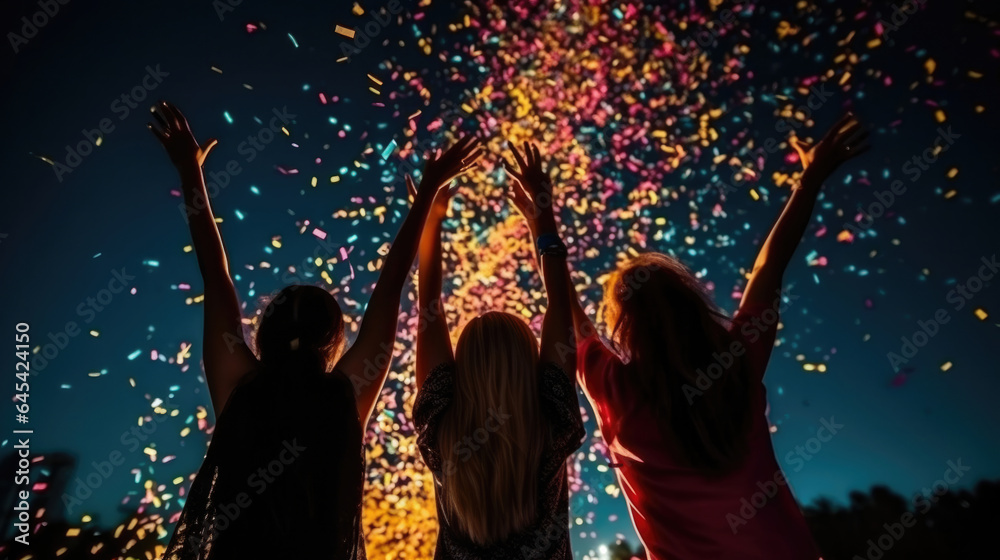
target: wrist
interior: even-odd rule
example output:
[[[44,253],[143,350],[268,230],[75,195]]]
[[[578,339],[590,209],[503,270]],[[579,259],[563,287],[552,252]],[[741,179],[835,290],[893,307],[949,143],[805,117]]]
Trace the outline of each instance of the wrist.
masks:
[[[531,229],[534,236],[542,235],[557,232],[556,224],[553,213],[550,210],[546,211],[543,210],[540,216],[529,222],[529,228]]]
[[[175,166],[181,178],[184,179],[195,177],[200,177],[202,172],[202,168],[195,158],[190,161],[184,160],[175,162]]]
[[[539,256],[548,255],[548,256],[565,257],[567,253],[566,247],[558,233],[545,233],[537,237],[535,241],[536,249]]]
[[[830,176],[830,171],[820,167],[813,165],[806,168],[801,175],[800,180],[800,186],[806,188],[819,188],[825,180]]]

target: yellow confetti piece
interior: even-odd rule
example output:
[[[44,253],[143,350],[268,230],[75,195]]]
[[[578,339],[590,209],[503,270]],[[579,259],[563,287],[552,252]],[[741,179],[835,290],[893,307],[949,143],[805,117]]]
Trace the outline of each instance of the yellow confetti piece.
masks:
[[[984,321],[988,318],[988,313],[982,308],[977,308],[974,312],[977,318]]]
[[[953,365],[951,361],[946,362],[940,366],[940,368],[942,372],[949,371],[952,367]]]
[[[340,25],[336,25],[335,32],[349,38],[355,38],[355,31],[352,29],[344,27]]]

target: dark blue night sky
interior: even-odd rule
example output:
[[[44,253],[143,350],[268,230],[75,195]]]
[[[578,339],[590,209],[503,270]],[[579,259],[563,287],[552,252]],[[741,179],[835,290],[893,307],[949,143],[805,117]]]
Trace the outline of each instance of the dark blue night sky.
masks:
[[[238,163],[213,201],[240,295],[252,316],[258,298],[278,290],[289,265],[300,282],[325,284],[327,272],[347,313],[360,314],[377,274],[366,266],[392,238],[406,209],[398,149],[408,141],[409,117],[420,110],[416,139],[444,143],[453,117],[495,70],[461,55],[486,32],[448,28],[466,17],[482,22],[498,17],[502,9],[404,2],[368,45],[342,63],[345,39],[334,26],[364,26],[383,5],[363,3],[365,15],[352,15],[352,1],[267,3],[245,0],[219,17],[212,2],[67,3],[27,42],[3,45],[4,173],[0,226],[0,267],[7,301],[0,326],[12,334],[17,322],[29,322],[34,356],[30,398],[33,453],[69,452],[78,459],[76,476],[85,477],[116,451],[124,458],[87,498],[73,504],[65,517],[111,527],[139,506],[147,479],[174,488],[199,466],[209,436],[198,427],[197,406],[211,408],[199,368],[202,310],[195,300],[202,285],[178,204],[176,172],[145,125],[151,100],[168,99],[184,110],[197,136],[221,141],[205,168],[221,177],[227,161]],[[767,139],[783,141],[799,119],[781,114],[781,106],[808,102],[808,78],[838,67],[838,77],[823,82],[830,93],[800,135],[816,137],[848,107],[873,129],[869,154],[848,164],[829,182],[786,280],[791,295],[766,378],[776,454],[802,504],[824,496],[843,503],[849,492],[883,483],[907,497],[935,483],[955,460],[970,468],[957,487],[1000,477],[998,371],[994,355],[1000,321],[995,218],[1000,208],[997,149],[1000,44],[995,4],[930,0],[878,46],[866,46],[879,20],[891,21],[892,3],[810,1],[805,11],[780,2],[750,2],[732,26],[746,31],[702,46],[711,66],[738,40],[751,46],[731,82],[712,88],[724,110],[718,140],[662,178],[665,184],[686,186],[680,199],[663,198],[632,216],[607,216],[648,235],[646,250],[672,251],[714,284],[716,300],[731,313],[742,277],[787,194],[773,176],[796,170],[787,145],[767,154]],[[572,497],[576,557],[622,536],[635,541],[623,498],[609,495],[598,438],[580,448],[581,490]],[[617,251],[636,246],[627,236],[611,233],[599,242],[585,235],[598,256],[573,265],[595,279],[615,265]],[[713,160],[719,153],[765,164],[758,180],[723,198],[712,184],[731,180],[730,168]],[[615,124],[583,122],[575,136],[588,153],[599,154],[614,143]],[[608,208],[624,208],[637,178],[607,162],[601,172],[623,186],[605,198]],[[17,31],[39,5],[21,0],[5,5],[2,32]],[[44,160],[67,165],[67,146],[78,146],[105,121],[100,144],[68,171]],[[269,125],[276,113],[290,115],[271,141],[256,146],[247,139]],[[681,3],[663,11],[691,21],[708,12],[707,2]],[[12,452],[13,402],[2,413],[2,455]],[[384,207],[384,220],[337,216],[335,212]],[[825,421],[843,425],[833,438],[817,447],[813,439]],[[834,61],[853,29],[857,61]],[[581,182],[575,199],[598,199],[604,187]],[[697,133],[698,123],[680,116],[670,134]],[[530,4],[538,21],[573,17]],[[625,25],[630,16],[610,6],[606,26]],[[145,81],[149,96],[129,107],[131,91]],[[170,360],[193,342],[186,371]],[[837,86],[845,64],[851,64],[850,90]],[[562,223],[594,220],[565,209]],[[880,214],[862,227],[855,219],[860,210]],[[639,156],[646,162],[671,155],[654,149]],[[488,233],[485,210],[469,222]],[[178,509],[176,496],[159,504],[169,515]],[[338,263],[316,267],[309,262],[317,254]],[[130,431],[144,415],[149,433]],[[851,243],[836,239],[844,230],[857,233]],[[309,233],[316,227],[328,234],[328,244]],[[340,247],[351,247],[350,264],[340,259]],[[800,30],[780,38],[782,22]],[[935,142],[946,148],[923,159]],[[487,40],[479,49],[503,49]],[[421,39],[435,54],[421,54]],[[600,287],[585,292],[597,302]]]

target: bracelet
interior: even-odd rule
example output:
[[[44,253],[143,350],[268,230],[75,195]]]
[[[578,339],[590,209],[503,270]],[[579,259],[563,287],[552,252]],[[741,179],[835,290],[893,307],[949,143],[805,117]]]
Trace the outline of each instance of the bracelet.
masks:
[[[559,235],[555,233],[548,233],[539,236],[536,241],[536,247],[539,255],[562,256],[566,256],[567,250]]]

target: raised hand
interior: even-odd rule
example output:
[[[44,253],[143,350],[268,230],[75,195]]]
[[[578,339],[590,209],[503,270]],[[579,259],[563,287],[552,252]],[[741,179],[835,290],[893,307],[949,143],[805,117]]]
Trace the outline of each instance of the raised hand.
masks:
[[[442,154],[440,149],[436,151],[433,157],[429,158],[424,168],[421,180],[421,187],[414,196],[421,196],[421,191],[432,191],[423,196],[436,195],[438,190],[449,185],[456,178],[474,167],[483,154],[483,150],[475,136],[471,134],[462,138],[454,145]],[[413,185],[411,180],[408,186]]]
[[[504,169],[511,178],[511,189],[508,197],[514,206],[528,222],[529,227],[533,227],[534,222],[547,216],[551,216],[553,212],[552,182],[547,172],[543,169],[543,165],[539,150],[536,144],[525,142],[523,146],[524,153],[519,152],[516,147],[512,147],[512,153],[518,167],[504,159]]]
[[[870,147],[867,143],[869,133],[863,129],[860,123],[852,113],[847,113],[829,130],[818,144],[812,145],[795,137],[791,138],[791,145],[798,152],[804,171],[815,173],[822,178],[826,178],[845,162],[866,152]]]
[[[157,124],[147,123],[147,126],[161,142],[176,167],[180,169],[188,166],[195,165],[200,168],[204,163],[208,155],[218,142],[215,138],[211,138],[203,145],[199,145],[186,119],[179,109],[164,100],[151,107],[151,112]]]

